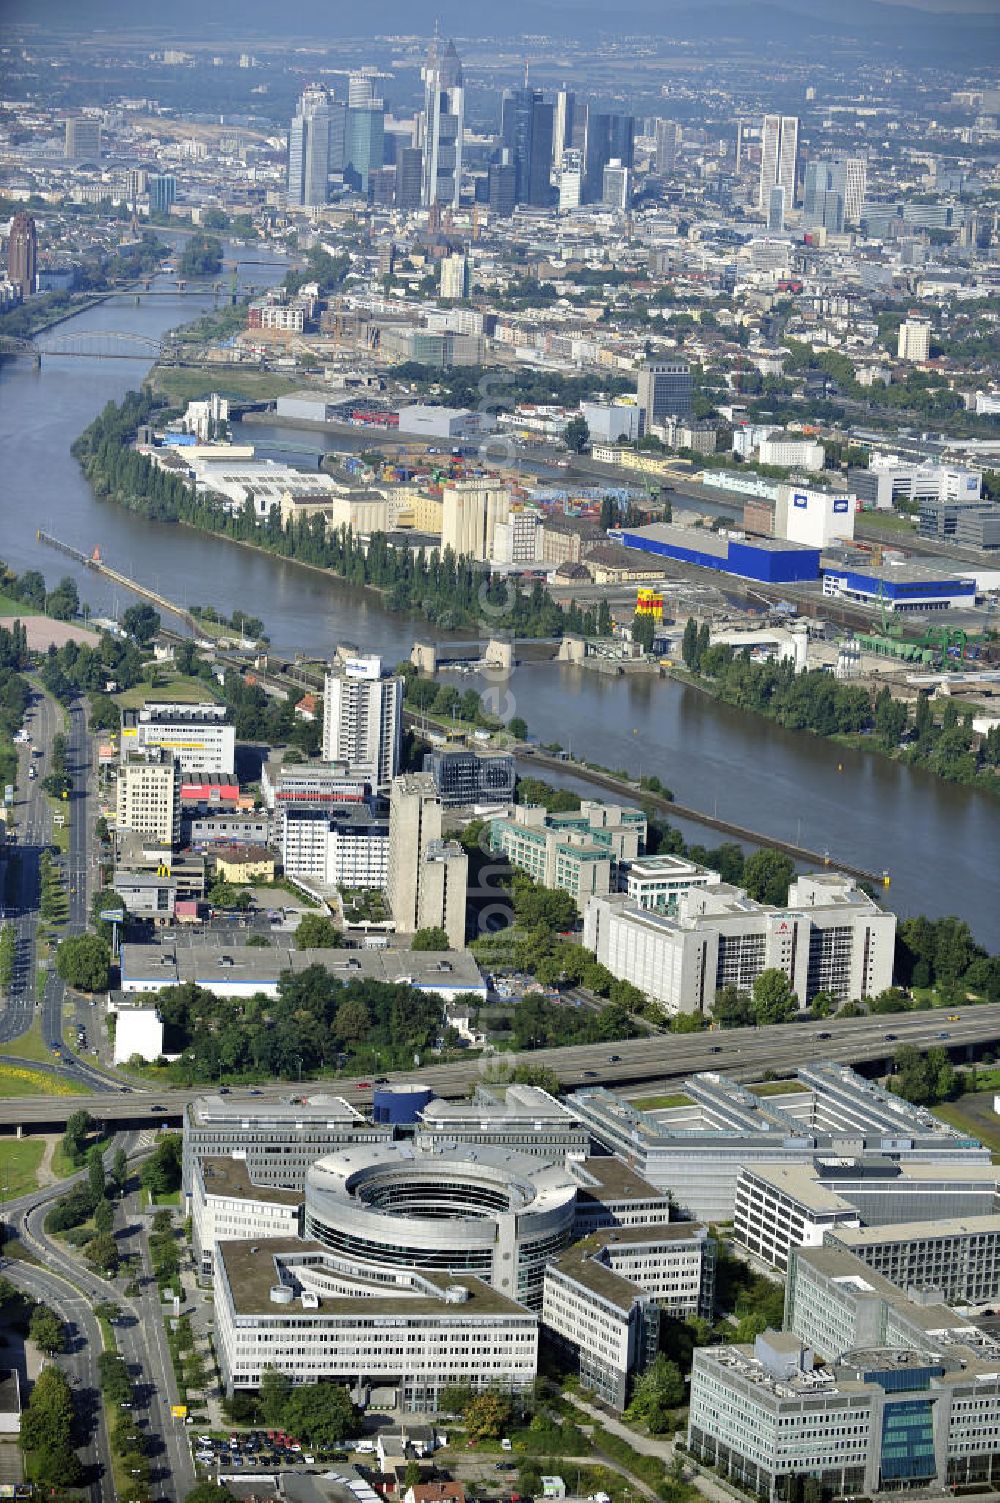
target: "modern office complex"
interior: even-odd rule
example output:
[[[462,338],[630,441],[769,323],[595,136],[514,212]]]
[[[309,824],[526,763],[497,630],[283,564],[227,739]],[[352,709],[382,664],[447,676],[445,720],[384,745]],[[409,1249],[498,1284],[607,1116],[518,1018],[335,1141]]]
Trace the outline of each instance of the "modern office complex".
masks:
[[[194,1194],[194,1163],[209,1159],[231,1158],[242,1161],[253,1184],[302,1191],[309,1166],[323,1155],[346,1145],[388,1143],[392,1129],[367,1122],[358,1111],[341,1097],[316,1095],[296,1101],[270,1101],[209,1095],[189,1103],[184,1114],[182,1181],[185,1196]]]
[[[400,1143],[335,1153],[313,1164],[306,1174],[305,1236],[345,1259],[387,1270],[416,1268],[479,1277],[507,1297],[536,1310],[541,1308],[543,1275],[547,1261],[572,1240],[576,1188],[564,1169],[530,1156],[488,1146],[437,1146],[430,1152]]]
[[[722,1075],[708,1073],[687,1078],[679,1089],[692,1104],[645,1113],[602,1088],[577,1091],[570,1099],[570,1107],[600,1145],[616,1155],[652,1184],[670,1191],[681,1210],[703,1221],[727,1221],[733,1219],[738,1178],[743,1169],[771,1165],[807,1165],[817,1158],[881,1159],[899,1163],[989,1166],[989,1153],[982,1145],[850,1070],[834,1063],[803,1066],[796,1075],[802,1089],[780,1097],[760,1097]]]
[[[1000,1297],[1000,1214],[957,1219],[944,1217],[889,1226],[853,1227],[843,1225],[832,1229],[825,1237],[825,1245],[842,1248],[897,1286],[908,1289],[935,1290],[947,1303],[986,1306]]]
[[[325,87],[311,87],[302,94],[289,131],[287,198],[290,207],[313,207],[327,203],[330,166],[331,102]]]
[[[544,806],[516,805],[508,816],[495,818],[491,823],[490,838],[492,850],[502,851],[509,861],[542,885],[568,891],[581,908],[592,895],[609,893],[617,881],[619,865],[636,860],[646,842],[647,818],[641,810],[625,806],[607,805],[595,800],[583,800],[577,813],[548,813]]]
[[[431,774],[441,803],[446,806],[466,806],[508,804],[513,803],[516,775],[513,754],[505,752],[482,752],[467,748],[436,749],[424,755],[423,771]]]
[[[798,1164],[757,1163],[742,1169],[737,1180],[733,1223],[735,1240],[761,1261],[785,1271],[792,1248],[823,1245],[846,1228],[871,1227],[890,1235],[899,1227],[940,1217],[943,1223],[977,1223],[1000,1212],[1000,1170],[976,1157],[969,1163],[901,1162],[876,1154],[868,1158],[818,1156],[810,1162]],[[918,1117],[918,1126],[929,1125]]]
[[[595,895],[585,906],[584,943],[615,976],[631,982],[660,1003],[667,1013],[711,1013],[717,991],[730,983],[747,990],[763,970],[776,967],[785,973],[803,1008],[821,991],[841,1001],[876,995],[891,985],[896,918],[857,889],[852,879],[824,872],[798,878],[790,887],[787,909],[756,903],[741,889],[722,883],[692,886],[677,896],[675,912],[648,911],[624,894]]]
[[[443,1143],[492,1146],[558,1163],[585,1158],[589,1147],[589,1136],[566,1105],[540,1088],[519,1084],[504,1086],[477,1085],[472,1101],[431,1100],[420,1112],[414,1142],[422,1150],[429,1150]]]
[[[228,1156],[192,1159],[190,1209],[195,1266],[200,1281],[211,1284],[214,1273],[214,1252],[218,1242],[297,1237],[301,1230],[301,1214],[304,1198],[302,1190],[254,1184],[245,1159]]]
[[[515,176],[515,202],[543,207],[551,198],[550,180],[553,134],[553,105],[544,102],[541,92],[526,85],[509,91],[503,98],[501,132],[503,145],[509,153]]]
[[[622,866],[619,872],[619,884],[632,904],[649,911],[674,914],[677,909],[677,903],[682,894],[695,887],[710,887],[720,885],[721,878],[718,872],[681,857],[668,854],[660,854],[652,856],[643,856]]]
[[[770,201],[771,188],[778,186],[784,190],[786,214],[796,203],[799,121],[798,117],[767,114],[763,118],[761,134],[761,155],[758,205],[766,214]]]
[[[325,674],[322,756],[326,761],[346,764],[349,775],[364,778],[377,788],[386,787],[398,771],[401,751],[403,686],[401,679],[394,676],[382,677],[380,658],[342,655]]]
[[[101,155],[101,131],[100,122],[96,118],[84,116],[71,116],[66,119],[65,126],[64,153],[67,160],[94,163],[99,163]]]
[[[235,731],[225,706],[211,702],[192,704],[148,700],[140,708],[122,710],[121,755],[123,762],[131,750],[161,747],[175,756],[185,777],[221,774],[232,776],[235,768]]]
[[[426,207],[437,204],[459,207],[461,186],[464,125],[464,93],[462,65],[452,39],[442,48],[439,38],[435,36],[421,72],[424,88],[421,203]]]
[[[637,402],[641,413],[640,424],[643,433],[648,433],[653,426],[662,423],[667,416],[688,416],[692,410],[692,379],[689,365],[685,360],[669,360],[647,361],[639,371],[637,387]]]
[[[402,1269],[356,1271],[319,1245],[293,1241],[272,1241],[255,1246],[242,1242],[219,1243],[217,1250],[214,1306],[220,1368],[225,1389],[259,1388],[265,1366],[277,1366],[297,1384],[328,1380],[347,1385],[355,1402],[364,1404],[377,1388],[380,1406],[420,1412],[437,1409],[442,1388],[457,1381],[514,1392],[530,1389],[537,1371],[538,1317],[515,1301],[473,1277]]]

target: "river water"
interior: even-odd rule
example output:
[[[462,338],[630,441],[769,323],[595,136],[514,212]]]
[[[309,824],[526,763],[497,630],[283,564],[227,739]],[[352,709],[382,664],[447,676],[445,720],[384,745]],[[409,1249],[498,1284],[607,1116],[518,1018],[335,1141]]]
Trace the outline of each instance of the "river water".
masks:
[[[745,715],[674,682],[637,677],[611,678],[570,666],[540,664],[519,667],[503,690],[511,713],[523,714],[533,734],[609,767],[658,775],[682,802],[871,869],[892,872],[889,900],[900,913],[961,914],[983,944],[1000,951],[1000,800]],[[0,554],[14,569],[39,568],[51,582],[69,572],[97,613],[119,611],[130,602],[119,589],[36,540],[39,526],[87,552],[99,543],[105,560],[182,604],[211,603],[228,615],[238,606],[262,617],[277,653],[325,656],[339,639],[352,640],[393,661],[408,655],[413,638],[429,634],[426,623],[385,613],[372,596],[305,569],[179,527],[151,524],[110,504],[96,502],[69,451],[72,441],[106,402],[141,382],[148,361],[51,356],[36,370],[28,361],[0,362],[0,448],[3,470]],[[157,337],[214,303],[210,295],[108,301],[61,326],[59,331],[125,331]],[[304,431],[247,427],[243,436],[307,465],[307,451],[336,445]],[[287,264],[276,259],[273,266],[246,266],[244,281],[258,286],[281,279]],[[454,680],[462,689],[481,681],[463,676]],[[260,250],[228,252],[259,260]],[[705,831],[708,845],[725,838]]]

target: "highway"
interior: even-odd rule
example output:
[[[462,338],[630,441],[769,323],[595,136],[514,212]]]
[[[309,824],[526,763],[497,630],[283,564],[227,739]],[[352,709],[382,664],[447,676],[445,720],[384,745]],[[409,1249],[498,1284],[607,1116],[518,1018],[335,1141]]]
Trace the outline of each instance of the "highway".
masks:
[[[423,1080],[443,1097],[461,1098],[495,1069],[519,1065],[552,1068],[566,1091],[601,1085],[633,1095],[654,1092],[658,1084],[710,1069],[744,1081],[760,1080],[767,1071],[791,1076],[801,1064],[826,1060],[859,1065],[885,1064],[901,1044],[910,1043],[921,1049],[946,1047],[957,1061],[1000,1038],[1000,1004],[965,1007],[956,1022],[941,1010],[839,1020],[803,1021],[764,1028],[746,1028],[690,1034],[660,1034],[633,1040],[552,1048],[473,1058],[396,1073],[390,1080]],[[0,1105],[0,1126],[56,1130],[73,1111],[84,1108],[108,1124],[136,1128],[179,1123],[187,1102],[218,1089],[214,1084],[195,1087],[146,1093],[80,1095],[71,1098],[25,1097]],[[371,1103],[372,1077],[351,1076],[263,1085],[255,1101],[319,1091],[343,1095],[361,1108]]]

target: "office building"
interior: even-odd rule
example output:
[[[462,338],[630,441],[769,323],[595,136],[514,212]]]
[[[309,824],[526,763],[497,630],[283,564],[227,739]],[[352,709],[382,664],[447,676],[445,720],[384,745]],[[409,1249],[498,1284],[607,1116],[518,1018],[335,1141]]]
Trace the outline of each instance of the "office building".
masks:
[[[921,612],[971,606],[975,603],[976,587],[975,580],[944,568],[912,564],[876,565],[860,568],[833,565],[823,570],[823,593],[825,597],[842,598],[862,603],[876,610]]]
[[[589,1137],[567,1106],[540,1088],[518,1084],[489,1086],[481,1084],[476,1086],[472,1100],[432,1100],[419,1111],[414,1138],[415,1147],[428,1152],[441,1144],[486,1145],[564,1165],[587,1156]]]
[[[513,804],[516,774],[513,754],[506,752],[482,752],[467,747],[432,750],[424,755],[423,771],[432,775],[439,800],[446,806],[467,806]]]
[[[897,355],[900,360],[922,362],[929,359],[931,326],[930,320],[917,314],[910,313],[900,325],[898,333]]]
[[[767,227],[769,234],[783,234],[785,230],[785,214],[786,210],[785,189],[779,185],[775,185],[770,188],[767,210]]]
[[[392,780],[390,800],[388,875],[387,897],[398,934],[411,934],[425,927],[444,927],[454,948],[463,949],[465,941],[465,907],[468,859],[461,845],[442,839],[442,804],[430,772],[400,776]]]
[[[442,299],[464,300],[468,298],[471,286],[471,268],[468,256],[462,252],[442,257],[440,275],[440,295]]]
[[[758,205],[762,212],[767,213],[771,202],[771,189],[777,185],[784,189],[786,214],[794,207],[796,199],[799,117],[765,114],[761,129],[761,160]]]
[[[400,146],[396,160],[395,205],[401,212],[411,212],[421,205],[422,186],[423,154],[420,148]]]
[[[149,173],[147,180],[147,188],[150,214],[168,214],[177,197],[177,185],[176,178],[173,174]]]
[[[630,170],[614,157],[604,168],[602,198],[603,204],[611,209],[623,212],[629,208],[631,200]]]
[[[34,294],[37,277],[37,234],[35,221],[32,216],[19,210],[11,219],[7,250],[7,276],[10,283],[18,288],[22,301]]]
[[[879,1495],[908,1488],[979,1483],[1000,1479],[1000,1453],[996,1441],[1000,1420],[1000,1349],[953,1344],[940,1351],[932,1341],[913,1351],[871,1346],[846,1352],[841,1360],[816,1370],[812,1351],[786,1332],[765,1331],[753,1344],[695,1349],[691,1380],[688,1445],[695,1457],[759,1499],[788,1501],[801,1495],[804,1479],[813,1479],[836,1496]]]
[[[773,430],[761,436],[756,446],[759,463],[814,473],[822,471],[825,464],[825,450],[822,443],[780,430]]]
[[[667,853],[640,857],[622,866],[619,875],[619,887],[626,893],[630,902],[645,910],[671,914],[676,913],[679,897],[693,887],[716,886],[722,881],[719,873],[687,859]]]
[[[970,493],[968,497],[943,499],[932,496],[921,500],[918,524],[919,537],[981,548],[1000,548],[1000,504],[972,493],[973,483],[978,488],[980,477],[969,477],[968,482]]]
[[[806,164],[803,195],[803,222],[806,227],[823,227],[831,233],[841,233],[846,226],[858,226],[866,191],[867,164],[864,158],[838,156],[814,159]]]
[[[563,152],[558,171],[558,206],[560,213],[578,209],[582,203],[583,179],[582,153],[576,149],[568,149]]]
[[[377,73],[365,68],[350,73],[348,79],[348,108],[383,108],[383,101],[378,91],[377,82]]]
[[[936,1215],[931,1219],[877,1227],[836,1226],[825,1236],[825,1245],[841,1248],[903,1290],[931,1290],[944,1302],[972,1306],[990,1305],[1000,1297],[1000,1215],[949,1219]]]
[[[693,387],[689,363],[683,359],[647,361],[639,370],[637,386],[637,400],[642,416],[642,431],[647,434],[653,425],[661,423],[667,416],[686,416],[692,413]]]
[[[326,204],[328,197],[328,183],[331,161],[330,138],[330,98],[325,88],[317,86],[306,89],[301,97],[289,131],[287,198],[290,207],[312,207]]]
[[[544,1335],[571,1358],[585,1387],[620,1412],[628,1404],[635,1379],[657,1355],[660,1320],[663,1313],[682,1319],[693,1316],[711,1316],[716,1247],[705,1226],[689,1222],[669,1225],[600,1231],[574,1244],[550,1263],[545,1272],[542,1322]]]
[[[572,1240],[576,1189],[565,1169],[536,1157],[486,1145],[437,1144],[427,1151],[401,1142],[330,1154],[312,1165],[306,1175],[304,1235],[347,1261],[384,1271],[418,1268],[428,1271],[478,1277],[501,1294],[535,1310],[541,1309],[545,1262]]]
[[[200,778],[204,774],[233,776],[235,768],[235,732],[226,707],[213,702],[189,703],[147,700],[142,707],[122,711],[121,754],[123,762],[130,750],[161,747],[176,757],[185,778]]]
[[[214,1311],[220,1371],[225,1390],[258,1389],[265,1367],[277,1367],[297,1384],[327,1381],[343,1384],[365,1402],[374,1387],[381,1402],[406,1413],[437,1410],[442,1390],[460,1378],[474,1388],[495,1388],[514,1393],[531,1390],[537,1370],[538,1316],[476,1278],[407,1268],[394,1270],[390,1281],[378,1270],[345,1271],[342,1259],[315,1243],[275,1240],[260,1243],[222,1242],[217,1246]]]
[[[599,111],[588,105],[583,150],[583,203],[599,203],[602,199],[604,188],[604,169],[614,159],[631,172],[634,165],[634,117],[616,112]]]
[[[901,501],[921,504],[939,501],[962,503],[981,501],[982,471],[930,463],[912,463],[893,455],[872,455],[868,468],[852,466],[848,472],[848,489],[863,502],[871,502],[879,509],[888,509]],[[942,534],[934,531],[922,535],[948,537],[948,529],[946,525]],[[947,522],[946,511],[942,521]]]
[[[876,995],[891,985],[896,919],[856,888],[853,880],[833,872],[799,877],[790,888],[787,908],[759,904],[730,884],[692,887],[678,896],[675,914],[646,911],[621,893],[602,896],[587,904],[584,916],[584,943],[615,976],[627,980],[661,1003],[666,1013],[695,1012],[709,1017],[717,991],[730,984],[748,990],[762,970],[776,968],[784,971],[803,1008],[821,991],[843,1002]]]
[[[442,550],[450,548],[457,558],[463,556],[479,562],[485,562],[493,559],[495,547],[495,531],[498,523],[507,521],[510,510],[510,489],[495,479],[483,478],[444,484],[443,491]]]
[[[488,200],[491,213],[499,217],[509,217],[513,213],[516,203],[517,175],[509,151],[503,153],[504,159],[489,166],[488,173]]]
[[[382,169],[384,158],[384,110],[380,107],[369,107],[347,110],[344,161],[344,181],[358,193],[368,197],[374,174]]]
[[[854,537],[856,509],[854,496],[809,489],[799,485],[781,483],[778,488],[773,529],[776,536],[804,545],[824,549],[836,541],[850,541]],[[823,454],[822,445],[815,445]],[[762,463],[774,462],[761,458]]]
[[[655,170],[658,176],[673,177],[676,165],[676,155],[681,133],[677,123],[667,119],[657,118],[655,124]]]
[[[283,810],[280,839],[275,840],[285,874],[307,881],[321,888],[385,889],[388,873],[389,827],[387,816],[376,812],[366,803],[321,809],[292,805]]]
[[[211,1285],[213,1279],[215,1247],[219,1241],[256,1241],[267,1238],[293,1238],[300,1234],[304,1191],[254,1184],[245,1159],[227,1156],[195,1159],[192,1164],[192,1187],[190,1201],[192,1245],[196,1272],[200,1283]]]
[[[651,1184],[670,1191],[681,1211],[703,1221],[732,1221],[740,1170],[773,1165],[811,1165],[815,1159],[884,1160],[904,1165],[912,1163],[989,1167],[989,1152],[976,1142],[842,1066],[829,1064],[804,1067],[796,1073],[800,1089],[777,1098],[759,1097],[718,1073],[686,1078],[679,1090],[692,1104],[643,1113],[606,1090],[588,1088],[573,1095],[569,1105],[599,1145],[618,1156]]]
[[[117,832],[132,831],[160,843],[169,848],[179,842],[181,819],[181,803],[180,798],[181,776],[179,766],[173,753],[161,747],[149,747],[125,752],[117,772],[116,827]]]
[[[553,115],[552,160],[553,167],[558,171],[563,163],[564,153],[573,146],[575,118],[575,94],[564,87],[557,90]]]
[[[526,86],[509,91],[504,97],[502,105],[501,137],[515,171],[515,202],[546,207],[551,197],[550,183],[553,133],[553,106],[544,102],[540,91]]]
[[[442,49],[440,39],[435,36],[421,72],[424,90],[421,203],[426,207],[436,204],[458,207],[460,199],[463,153],[464,119],[464,90],[462,65],[452,40]]]
[[[609,1229],[630,1230],[666,1227],[671,1221],[671,1199],[668,1193],[645,1180],[619,1158],[612,1155],[595,1155],[590,1157],[574,1156],[568,1163],[568,1169],[578,1187],[574,1231],[578,1238]]]
[[[386,787],[398,771],[401,753],[403,682],[396,676],[382,677],[380,658],[343,655],[331,664],[325,675],[322,756],[328,762],[345,764],[349,776],[367,779],[375,789]]]
[[[303,1192],[307,1169],[319,1158],[342,1147],[389,1142],[393,1129],[369,1122],[343,1098],[319,1093],[305,1098],[281,1100],[205,1095],[189,1103],[183,1112],[182,1185],[186,1198],[193,1196],[195,1164],[208,1160],[232,1160],[243,1164],[253,1184]]]
[[[492,819],[490,829],[491,849],[502,852],[512,865],[524,871],[541,885],[567,891],[582,910],[590,897],[612,892],[620,864],[636,860],[646,840],[646,818],[643,811],[584,800],[578,813],[548,813],[543,806],[517,805],[508,816]]]
[[[71,116],[66,119],[64,153],[67,160],[92,163],[99,162],[101,155],[101,130],[99,121],[91,117]]]

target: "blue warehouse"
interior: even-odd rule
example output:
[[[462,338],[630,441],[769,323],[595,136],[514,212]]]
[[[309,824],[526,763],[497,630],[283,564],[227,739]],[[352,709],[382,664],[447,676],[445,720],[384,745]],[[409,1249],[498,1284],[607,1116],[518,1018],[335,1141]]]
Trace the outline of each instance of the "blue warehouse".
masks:
[[[891,611],[923,611],[972,606],[975,602],[976,586],[975,579],[952,574],[949,578],[945,570],[914,564],[864,570],[842,566],[824,568],[823,595],[842,598]]]
[[[724,538],[707,529],[695,529],[666,524],[653,524],[642,528],[622,531],[621,540],[626,547],[637,549],[681,562],[764,583],[786,583],[818,580],[820,573],[820,549],[776,539],[756,538],[752,541]]]

